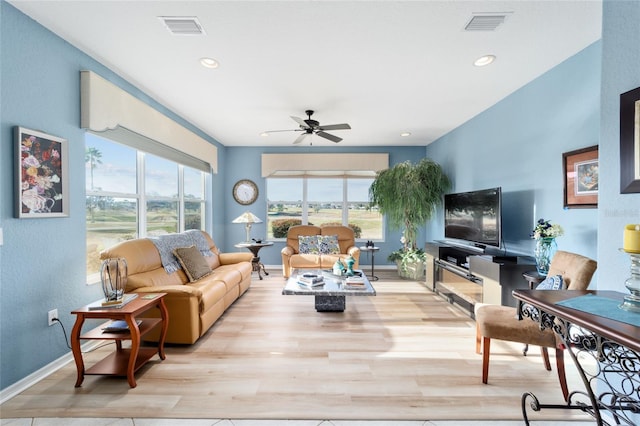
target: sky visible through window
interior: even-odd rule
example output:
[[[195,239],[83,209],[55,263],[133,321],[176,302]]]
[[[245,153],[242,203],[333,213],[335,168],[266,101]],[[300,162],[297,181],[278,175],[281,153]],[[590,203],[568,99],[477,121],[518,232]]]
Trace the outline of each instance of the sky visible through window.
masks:
[[[310,178],[308,181],[308,197],[310,202],[342,202],[343,179],[322,179]],[[267,196],[270,202],[279,201],[301,201],[303,197],[302,188],[302,179],[298,179],[274,178],[267,181]],[[348,179],[348,197],[350,202],[369,202],[369,187],[373,179]]]
[[[93,183],[89,177],[86,183],[86,189],[90,191],[93,184],[93,189],[106,192],[129,193],[136,193],[136,150],[121,144],[101,138],[91,133],[87,133],[87,148],[94,148],[100,153],[99,162],[93,169]],[[177,196],[177,183],[178,175],[176,163],[146,153],[146,164],[145,173],[147,177],[146,184],[146,194],[173,197]],[[189,196],[204,198],[199,181],[201,172],[186,167],[185,180],[185,188],[189,188]],[[85,163],[87,176],[90,176],[90,163]]]
[[[86,189],[91,190],[93,185],[93,189],[108,192],[112,192],[136,194],[136,150],[117,143],[111,142],[87,132],[86,143],[87,141],[87,148],[95,148],[99,153],[98,161],[93,170],[93,182],[91,182],[91,178],[87,179],[86,184]],[[87,177],[91,175],[89,162],[85,163]]]

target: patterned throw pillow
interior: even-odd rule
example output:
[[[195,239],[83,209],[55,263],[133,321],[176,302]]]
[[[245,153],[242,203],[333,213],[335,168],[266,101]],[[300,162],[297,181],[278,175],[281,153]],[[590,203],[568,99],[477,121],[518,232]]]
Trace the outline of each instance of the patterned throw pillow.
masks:
[[[554,276],[550,276],[538,284],[535,289],[538,290],[558,290],[563,289],[563,279],[561,275],[556,275]],[[538,309],[528,303],[523,305],[523,313],[528,314],[529,317],[533,318],[537,318],[539,314]]]
[[[318,243],[318,236],[314,235],[310,236],[298,236],[299,242],[299,254],[320,254],[320,251]]]
[[[561,275],[556,275],[548,277],[537,286],[535,290],[556,290],[563,289],[563,279]]]
[[[174,249],[173,253],[178,260],[189,279],[190,283],[196,281],[212,273],[212,271],[203,255],[195,245],[193,246]]]
[[[338,241],[338,235],[325,235],[323,236],[318,236],[320,251],[321,254],[340,254],[340,249]]]

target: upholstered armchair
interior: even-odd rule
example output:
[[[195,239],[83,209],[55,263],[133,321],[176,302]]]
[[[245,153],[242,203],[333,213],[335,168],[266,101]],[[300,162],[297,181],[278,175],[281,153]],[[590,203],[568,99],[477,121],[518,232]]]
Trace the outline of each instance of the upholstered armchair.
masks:
[[[568,389],[566,381],[563,350],[554,332],[550,329],[540,330],[539,324],[528,319],[518,320],[516,308],[505,306],[478,304],[475,307],[475,313],[477,330],[476,337],[476,352],[483,354],[482,371],[482,382],[486,384],[488,379],[490,348],[491,339],[496,339],[521,343],[529,345],[540,346],[545,368],[550,371],[551,367],[547,348],[555,348],[555,357],[559,380],[564,399],[568,399]],[[562,289],[575,290],[586,290],[597,267],[596,261],[580,255],[559,250],[554,256],[551,262],[547,278],[540,286],[546,287],[551,282],[562,285]]]
[[[292,269],[331,269],[334,263],[339,259],[343,261],[351,255],[355,261],[354,268],[359,268],[360,249],[356,246],[354,232],[350,227],[338,225],[327,225],[322,227],[311,225],[297,225],[289,228],[287,235],[286,245],[281,251],[283,274],[285,278],[290,277]],[[312,244],[307,244],[310,238],[324,237]]]

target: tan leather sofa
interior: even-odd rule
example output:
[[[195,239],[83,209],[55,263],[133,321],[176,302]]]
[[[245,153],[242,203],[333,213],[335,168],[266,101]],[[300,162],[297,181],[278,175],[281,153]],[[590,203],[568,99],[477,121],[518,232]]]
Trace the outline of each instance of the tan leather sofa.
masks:
[[[169,313],[169,325],[166,339],[167,343],[191,344],[198,340],[215,322],[231,304],[247,291],[251,283],[252,266],[250,261],[254,256],[250,253],[220,253],[210,236],[203,232],[213,256],[205,256],[206,261],[214,272],[194,282],[190,282],[182,268],[170,274],[164,270],[159,251],[150,239],[144,238],[125,241],[101,252],[101,259],[122,257],[126,259],[128,272],[125,292],[148,293],[166,292],[165,302]],[[149,340],[158,340],[159,330],[154,334],[150,333],[144,337]],[[149,315],[160,315],[152,311]]]
[[[286,246],[281,250],[283,274],[285,278],[290,277],[292,270],[297,268],[304,269],[312,269],[325,268],[330,269],[339,258],[344,262],[347,257],[352,256],[355,260],[354,268],[357,269],[359,265],[360,249],[356,246],[354,232],[349,226],[329,225],[320,227],[312,225],[297,225],[289,228],[286,241]],[[340,252],[339,254],[301,254],[299,251],[299,236],[312,236],[313,235],[337,235]]]

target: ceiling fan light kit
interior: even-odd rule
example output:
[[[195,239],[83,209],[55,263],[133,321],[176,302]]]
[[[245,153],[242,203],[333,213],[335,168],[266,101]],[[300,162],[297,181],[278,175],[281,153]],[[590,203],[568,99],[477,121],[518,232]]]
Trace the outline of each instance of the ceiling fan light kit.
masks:
[[[326,130],[347,130],[352,128],[348,123],[325,125],[321,125],[318,121],[311,118],[314,113],[314,110],[306,110],[307,119],[303,119],[295,116],[290,116],[299,125],[299,129],[285,130],[272,130],[261,133],[262,136],[266,136],[270,133],[277,132],[283,132],[287,131],[302,132],[294,141],[293,144],[300,144],[307,136],[315,134],[316,135],[329,140],[335,143],[342,141],[342,138],[326,132]]]

